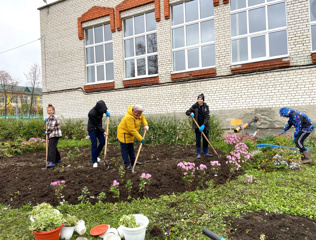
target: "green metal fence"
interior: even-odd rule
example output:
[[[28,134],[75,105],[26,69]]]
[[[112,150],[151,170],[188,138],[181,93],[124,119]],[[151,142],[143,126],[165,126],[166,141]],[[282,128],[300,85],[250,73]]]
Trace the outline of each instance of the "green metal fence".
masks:
[[[28,119],[26,120],[31,119],[43,119],[43,115],[0,115],[0,118],[9,119]]]

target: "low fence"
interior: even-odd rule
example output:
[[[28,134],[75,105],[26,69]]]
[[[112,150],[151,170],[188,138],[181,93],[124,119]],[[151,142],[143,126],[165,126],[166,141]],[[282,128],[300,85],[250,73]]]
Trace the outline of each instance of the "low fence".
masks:
[[[34,119],[43,119],[43,115],[0,115],[0,118],[9,119],[27,119],[25,120]]]

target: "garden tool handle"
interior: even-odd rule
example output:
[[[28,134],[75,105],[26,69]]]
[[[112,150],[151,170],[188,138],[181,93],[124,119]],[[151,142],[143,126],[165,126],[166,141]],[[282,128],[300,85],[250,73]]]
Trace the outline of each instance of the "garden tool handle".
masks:
[[[219,157],[218,154],[212,145],[209,140],[206,136],[203,131],[201,132],[203,136],[211,147],[212,147],[213,151],[216,153],[217,157]],[[197,122],[194,117],[193,120],[197,126],[199,128],[200,128],[199,124]]]
[[[205,227],[202,231],[203,234],[210,238],[214,240],[226,240],[226,239],[221,237],[213,232],[206,228]]]
[[[48,131],[48,123],[47,122],[45,123],[46,127],[46,167],[47,169],[48,155],[48,146],[49,142],[47,141],[49,141],[48,136],[47,129]]]
[[[140,152],[141,149],[143,144],[141,143],[139,147],[137,155],[133,165],[132,172],[133,173],[134,173],[134,169],[136,165]],[[144,140],[147,130],[146,129],[144,131],[143,138]]]
[[[107,150],[108,139],[109,129],[109,121],[110,117],[108,115],[106,118],[107,123],[106,124],[106,132],[107,134],[105,138],[105,142],[104,157],[104,161],[105,161]]]

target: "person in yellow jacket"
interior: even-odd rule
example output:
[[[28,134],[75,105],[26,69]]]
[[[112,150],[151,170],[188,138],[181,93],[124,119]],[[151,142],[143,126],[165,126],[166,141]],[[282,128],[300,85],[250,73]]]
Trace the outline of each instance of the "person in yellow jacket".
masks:
[[[128,107],[127,112],[122,120],[118,126],[117,133],[117,137],[120,142],[121,148],[121,154],[125,165],[127,170],[131,171],[132,169],[131,165],[133,165],[135,161],[134,142],[135,137],[139,141],[144,144],[145,140],[138,132],[140,128],[141,122],[144,126],[145,130],[149,130],[148,124],[144,115],[143,116],[144,108],[139,105],[132,105]],[[142,162],[137,162],[136,165],[142,165]]]

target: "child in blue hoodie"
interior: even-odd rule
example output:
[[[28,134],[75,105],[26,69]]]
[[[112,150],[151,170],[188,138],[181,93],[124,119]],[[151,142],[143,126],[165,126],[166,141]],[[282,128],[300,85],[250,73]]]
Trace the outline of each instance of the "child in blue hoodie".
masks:
[[[304,156],[304,160],[301,162],[304,164],[313,162],[312,160],[310,151],[306,150],[304,146],[304,142],[305,140],[310,134],[314,129],[314,125],[310,118],[305,114],[297,110],[292,109],[287,107],[284,107],[280,109],[280,116],[289,118],[288,122],[285,126],[284,129],[281,134],[285,134],[286,131],[291,128],[292,124],[295,128],[295,129],[293,141],[295,142],[296,146],[299,150]]]

